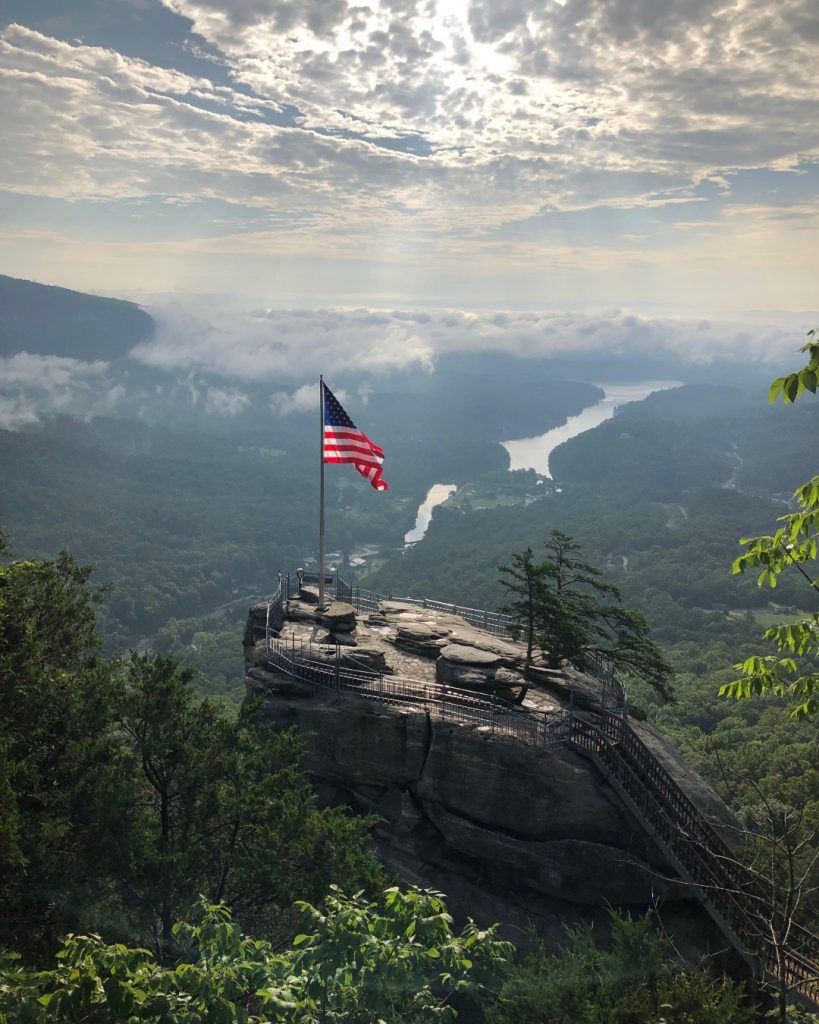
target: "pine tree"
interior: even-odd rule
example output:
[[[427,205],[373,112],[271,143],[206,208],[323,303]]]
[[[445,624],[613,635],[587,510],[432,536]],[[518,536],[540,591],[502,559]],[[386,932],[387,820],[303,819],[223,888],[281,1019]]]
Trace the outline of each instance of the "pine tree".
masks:
[[[535,639],[536,608],[541,586],[539,567],[535,565],[531,547],[527,547],[523,552],[513,553],[511,566],[498,566],[501,577],[500,583],[512,594],[512,600],[498,609],[503,613],[509,615],[515,620],[516,637],[523,637],[527,646],[526,663],[527,670],[531,664]]]
[[[591,655],[602,656],[614,667],[640,676],[666,698],[672,698],[671,668],[659,647],[650,639],[648,623],[639,611],[620,607],[621,594],[617,586],[604,580],[600,569],[578,557],[581,547],[571,536],[554,529],[545,544],[547,555],[542,562],[535,564],[531,548],[512,554],[512,565],[500,567],[502,585],[516,597],[501,609],[513,617],[513,632],[527,640],[527,666],[531,661],[531,651],[536,642],[550,667],[557,669],[566,661],[582,672],[588,668]]]

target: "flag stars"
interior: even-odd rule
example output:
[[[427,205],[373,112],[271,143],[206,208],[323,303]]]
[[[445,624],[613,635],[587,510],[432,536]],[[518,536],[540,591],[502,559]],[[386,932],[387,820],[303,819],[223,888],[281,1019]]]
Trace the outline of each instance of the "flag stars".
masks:
[[[382,478],[383,450],[372,442],[363,432],[358,429],[330,390],[323,385],[324,401],[323,459],[325,463],[351,463],[370,483],[376,490],[383,491],[388,490],[388,485]]]

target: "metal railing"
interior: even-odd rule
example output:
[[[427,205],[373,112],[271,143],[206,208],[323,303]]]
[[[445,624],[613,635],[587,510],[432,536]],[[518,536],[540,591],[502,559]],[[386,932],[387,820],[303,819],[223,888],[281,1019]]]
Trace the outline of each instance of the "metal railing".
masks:
[[[283,640],[272,623],[278,620],[276,612],[282,605],[283,591],[279,590],[268,606],[265,636],[265,652],[268,666],[301,683],[312,692],[347,694],[364,700],[416,709],[453,723],[485,728],[494,735],[506,736],[543,748],[564,745],[569,739],[571,712],[551,715],[530,713],[491,693],[481,697],[440,683],[425,682],[351,667],[344,662],[355,659],[337,647],[332,663],[321,657],[319,649],[309,641]]]
[[[388,595],[364,589],[343,579],[334,570],[325,574],[325,593],[335,599],[347,602],[359,613],[377,611],[383,601],[397,601],[438,613],[458,615],[471,625],[497,636],[508,639],[514,634],[515,626],[513,618],[503,613],[424,598]],[[596,652],[589,652],[586,657],[584,672],[603,683],[602,700],[603,708],[627,715],[628,699],[626,687],[622,678],[604,656]],[[280,577],[283,589],[283,601],[296,596],[302,585],[318,585],[319,573],[308,573],[301,570],[296,573]]]
[[[335,571],[325,575],[326,593],[331,594],[337,599],[350,603],[357,612],[375,612],[383,601],[393,600],[442,613],[458,615],[470,624],[499,636],[509,637],[509,628],[513,622],[510,616],[497,612],[428,599],[379,593],[362,588],[343,579]],[[308,584],[318,584],[320,575],[316,573],[302,573],[295,576],[288,574],[287,579],[291,581],[291,588],[301,580]],[[296,594],[294,589],[289,596]]]
[[[819,938],[796,924],[791,927],[792,940],[784,953],[769,938],[769,924],[759,912],[764,903],[759,878],[743,865],[713,825],[629,725],[626,692],[622,681],[603,658],[590,657],[589,672],[604,683],[600,707],[587,719],[572,709],[552,717],[527,711],[493,696],[482,698],[446,686],[393,677],[344,665],[338,648],[334,665],[318,660],[310,645],[282,642],[276,624],[283,620],[285,603],[304,583],[318,580],[303,573],[296,577],[279,577],[279,587],[268,605],[265,638],[268,664],[316,691],[344,693],[389,705],[413,705],[433,716],[461,724],[489,728],[492,732],[543,748],[566,745],[591,759],[684,881],[693,887],[713,920],[755,971],[793,989],[812,1002],[819,1003]],[[358,611],[376,610],[380,601],[392,598],[356,588],[332,574],[326,582],[335,597],[349,601]],[[465,611],[499,620],[509,617],[434,601],[402,598],[404,602],[464,616]]]
[[[761,890],[762,880],[745,866],[717,830],[626,722],[603,713],[596,723],[576,716],[572,717],[570,746],[591,758],[684,880],[692,885],[712,919],[756,972],[787,984],[813,1003],[819,1000],[819,938],[797,925],[792,925],[790,948],[782,953],[770,939],[770,921],[763,916],[763,908],[771,906]]]

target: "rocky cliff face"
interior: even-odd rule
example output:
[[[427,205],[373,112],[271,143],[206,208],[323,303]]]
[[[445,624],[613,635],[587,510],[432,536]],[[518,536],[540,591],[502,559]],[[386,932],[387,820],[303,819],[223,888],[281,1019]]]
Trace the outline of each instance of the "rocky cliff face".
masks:
[[[673,871],[590,762],[566,746],[543,749],[495,735],[485,727],[468,727],[441,720],[413,703],[389,706],[347,696],[316,694],[265,666],[260,609],[251,612],[246,639],[249,695],[262,696],[267,714],[282,727],[296,726],[307,735],[306,766],[326,802],[346,802],[379,817],[375,838],[385,866],[406,881],[443,889],[456,915],[503,922],[508,935],[519,942],[530,922],[555,949],[565,941],[565,925],[605,921],[607,905],[638,911],[661,904],[663,919],[680,944],[699,951],[724,944],[693,900],[690,889],[674,879]],[[718,799],[656,734],[650,738],[703,801],[707,799],[715,816],[730,817]],[[376,616],[374,626],[358,625],[355,638],[365,651],[380,647],[387,661],[398,630]],[[426,658],[401,653],[401,669],[429,675],[432,666]],[[560,710],[554,692],[533,695],[535,705]],[[306,616],[283,627],[301,634],[316,628]],[[442,638],[444,648],[452,638],[451,631]]]

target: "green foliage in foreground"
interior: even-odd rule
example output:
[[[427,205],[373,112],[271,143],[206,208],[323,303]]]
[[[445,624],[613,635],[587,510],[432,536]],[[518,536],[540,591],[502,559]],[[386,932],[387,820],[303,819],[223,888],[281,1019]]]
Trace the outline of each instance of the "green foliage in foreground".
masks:
[[[507,968],[512,947],[470,922],[457,934],[440,895],[428,890],[390,888],[372,903],[361,895],[347,896],[335,887],[321,908],[300,903],[308,931],[295,937],[291,947],[279,952],[268,942],[244,936],[224,906],[204,906],[200,923],[177,923],[174,936],[184,955],[172,966],[162,966],[148,950],[106,944],[97,936],[69,936],[57,956],[56,968],[40,971],[25,970],[12,959],[0,964],[0,1024],[36,1024],[54,1022],[189,1024],[253,1024],[274,1020],[283,1024],[374,1024],[378,1021],[423,1024],[455,1020],[457,1013],[451,1002],[480,1002],[496,991]]]
[[[794,716],[811,715],[819,711],[819,672],[814,661],[819,653],[819,609],[796,621],[774,626],[764,633],[765,638],[774,643],[780,655],[752,656],[735,666],[743,675],[721,688],[720,694],[740,699],[766,694],[795,698],[799,701],[794,710]],[[816,562],[819,542],[819,476],[815,476],[795,490],[794,497],[798,511],[779,517],[781,525],[774,534],[740,539],[747,550],[733,562],[733,572],[758,571],[758,585],[776,588],[779,576],[786,570],[797,570],[812,593],[813,602],[819,602],[819,579],[805,570],[805,563]],[[787,405],[806,392],[816,393],[819,370],[819,344],[816,340],[816,331],[810,331],[810,341],[799,350],[808,353],[808,362],[802,369],[773,381],[768,398],[773,404],[780,395]]]
[[[369,846],[369,821],[338,808],[320,808],[299,764],[303,741],[294,731],[276,731],[248,706],[237,717],[194,693],[191,673],[166,656],[133,655],[123,660],[103,658],[96,628],[90,571],[64,552],[53,561],[31,560],[0,566],[0,942],[35,958],[50,955],[59,936],[71,931],[91,930],[152,947],[168,959],[176,955],[172,927],[202,893],[212,903],[225,901],[243,924],[261,935],[282,939],[293,933],[292,902],[299,899],[320,900],[334,881],[375,892],[382,884],[382,872]]]
[[[488,1013],[489,1024],[745,1024],[755,1018],[745,1004],[741,988],[727,980],[715,981],[703,970],[686,971],[673,961],[670,943],[656,931],[651,914],[635,919],[611,913],[612,941],[610,948],[601,950],[593,941],[590,929],[569,930],[570,947],[559,955],[548,955],[541,944],[509,974],[497,1003]]]

